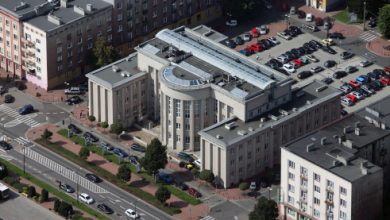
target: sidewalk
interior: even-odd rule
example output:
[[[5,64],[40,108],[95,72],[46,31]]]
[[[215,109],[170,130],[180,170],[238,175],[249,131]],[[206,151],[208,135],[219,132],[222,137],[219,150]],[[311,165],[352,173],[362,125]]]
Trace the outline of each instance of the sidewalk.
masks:
[[[380,37],[373,40],[372,40],[370,44],[367,43],[366,46],[367,49],[376,54],[383,57],[390,57],[390,51],[383,48],[384,47],[390,48],[390,42],[382,39]]]
[[[187,220],[197,219],[199,216],[203,216],[207,215],[207,208],[206,204],[200,204],[196,206],[191,205],[187,203],[172,194],[171,197],[167,202],[176,207],[180,208],[182,211],[182,213],[172,216],[178,219]],[[34,135],[33,132],[36,132],[35,137],[38,138],[43,132],[47,128],[54,133],[52,137],[53,142],[60,145],[64,148],[76,154],[80,151],[82,145],[75,145],[68,139],[56,133],[59,130],[63,128],[53,124],[48,124],[42,126],[31,129],[27,134],[27,139],[33,139]],[[93,163],[114,174],[116,174],[118,170],[119,166],[116,164],[111,162],[107,162],[105,158],[99,155],[95,154],[91,154],[87,160],[92,163]],[[141,189],[154,195],[158,187],[148,182],[142,181],[140,177],[136,174],[132,174],[132,178],[128,183],[133,186]],[[189,209],[191,209],[191,218],[189,218]]]

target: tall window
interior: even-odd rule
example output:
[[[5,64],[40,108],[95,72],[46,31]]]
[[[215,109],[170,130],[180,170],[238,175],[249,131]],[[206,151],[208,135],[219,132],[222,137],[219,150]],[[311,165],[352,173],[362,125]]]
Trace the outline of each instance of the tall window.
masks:
[[[184,101],[185,107],[185,118],[190,118],[190,101]]]
[[[206,117],[207,115],[208,101],[208,98],[206,98],[205,101],[205,106],[204,111]]]
[[[200,116],[200,112],[199,114],[200,110],[200,100],[196,100],[198,101],[194,101],[195,105],[195,118],[199,118]]]
[[[215,100],[214,103],[214,111],[218,111],[218,100]]]
[[[176,117],[178,117],[179,119],[180,115],[180,104],[181,100],[177,100],[175,99],[176,113]]]
[[[172,98],[168,97],[168,111],[169,115],[171,115],[171,111],[172,107],[171,99]]]

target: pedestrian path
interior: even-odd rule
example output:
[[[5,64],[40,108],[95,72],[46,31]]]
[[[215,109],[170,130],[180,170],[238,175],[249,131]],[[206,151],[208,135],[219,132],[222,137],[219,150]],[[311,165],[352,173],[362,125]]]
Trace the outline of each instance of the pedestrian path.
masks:
[[[203,199],[202,200],[203,202],[207,204],[210,208],[214,207],[226,201],[227,201],[227,199],[217,194],[215,194],[210,196]]]
[[[66,168],[46,157],[34,151],[29,148],[19,149],[15,148],[15,150],[23,154],[27,157],[28,157],[60,174],[66,178],[74,182],[95,193],[108,193],[108,191],[83,177]]]
[[[7,117],[12,117],[14,120],[8,122],[3,125],[5,127],[13,127],[23,123],[31,127],[36,127],[40,125],[41,124],[32,119],[33,118],[37,116],[37,114],[35,113],[27,115],[20,115],[18,111],[18,110],[22,107],[13,109],[8,106],[4,104],[0,105],[0,121],[2,121],[6,120]]]
[[[365,32],[364,32],[358,35],[358,38],[366,42],[369,42],[381,36],[381,34],[372,30],[370,30]]]

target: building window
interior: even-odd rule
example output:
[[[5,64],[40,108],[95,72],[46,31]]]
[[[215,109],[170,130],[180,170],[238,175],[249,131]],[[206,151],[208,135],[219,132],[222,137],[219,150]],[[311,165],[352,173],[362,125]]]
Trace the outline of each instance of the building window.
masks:
[[[185,142],[186,144],[190,144],[190,137],[188,136],[185,137]]]
[[[319,194],[320,194],[320,187],[316,186],[315,184],[314,187],[314,191]]]
[[[172,106],[171,99],[172,98],[168,97],[168,112],[170,116],[172,112],[171,113]]]
[[[218,100],[214,100],[214,111],[218,111]]]
[[[288,199],[289,203],[294,204],[294,198],[291,196],[289,196]]]
[[[200,102],[201,101],[198,100],[194,101],[195,107],[195,118],[199,118],[200,116]]]
[[[234,178],[234,171],[232,171],[231,174],[231,178]]]
[[[293,173],[289,172],[289,178],[293,180],[295,179],[295,175]]]
[[[82,38],[79,38],[77,42],[77,44],[81,44],[82,42]]]
[[[268,144],[267,142],[264,146],[265,150],[268,150],[269,149]]]
[[[294,169],[295,167],[295,163],[291,161],[289,161],[289,167],[290,167]]]
[[[214,123],[217,123],[218,121],[218,117],[215,113],[214,118]]]
[[[180,118],[180,101],[182,100],[177,100],[175,99],[176,112],[174,113],[176,113],[176,117],[179,118]]]
[[[320,212],[316,209],[314,209],[314,216],[318,217],[319,219],[320,216]]]
[[[206,12],[206,16],[209,17],[210,15],[210,10],[207,10]]]
[[[176,142],[179,143],[180,143],[181,139],[180,140],[180,135],[176,135]]]
[[[295,191],[295,187],[293,185],[289,184],[289,191],[294,193]]]
[[[67,45],[67,49],[72,48],[72,42],[69,42]]]
[[[346,207],[346,200],[340,199],[340,205],[344,207]]]
[[[346,195],[347,195],[347,192],[346,188],[340,187],[340,190],[341,194]]]
[[[122,3],[121,2],[117,4],[117,10],[123,9],[122,8]]]
[[[232,107],[229,108],[230,112],[230,113],[234,113],[234,108]]]
[[[288,209],[288,214],[294,217],[295,217],[295,211],[289,208]]]
[[[185,103],[184,102],[185,106],[185,118],[188,118],[186,119],[190,118],[190,101],[184,101]]]
[[[318,198],[314,197],[314,203],[318,205],[320,205],[320,200]]]
[[[62,61],[62,55],[61,55],[57,57],[57,62]]]
[[[249,159],[251,159],[251,152],[248,152],[247,157]]]
[[[265,158],[265,162],[268,162],[269,158],[269,155],[266,155]]]
[[[340,218],[345,219],[347,218],[347,214],[345,212],[341,211],[340,212]]]
[[[92,49],[93,45],[92,43],[88,43],[88,48],[86,49]]]
[[[248,164],[247,167],[248,170],[251,170],[251,164]]]
[[[257,159],[256,164],[258,166],[260,166],[260,159]]]
[[[83,61],[83,57],[78,57],[78,63],[81,63]]]
[[[230,149],[230,154],[233,155],[234,153],[234,148]]]
[[[243,161],[243,157],[241,156],[239,156],[239,162],[242,162]]]
[[[328,180],[327,181],[327,185],[328,189],[331,189],[332,191],[333,187],[333,182]]]
[[[176,129],[180,130],[180,126],[181,128],[180,124],[181,123],[176,123]]]

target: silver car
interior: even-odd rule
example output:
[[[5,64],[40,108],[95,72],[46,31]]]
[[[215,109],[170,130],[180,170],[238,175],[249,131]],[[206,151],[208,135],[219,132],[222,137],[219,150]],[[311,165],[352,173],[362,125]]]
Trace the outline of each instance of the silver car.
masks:
[[[265,25],[261,25],[260,30],[260,34],[265,34],[263,35],[267,34],[267,29]]]
[[[316,73],[324,69],[320,66],[314,66],[309,70],[313,73]]]
[[[352,105],[353,103],[350,99],[343,97],[341,99],[341,104],[348,106]]]
[[[246,41],[250,41],[251,39],[251,37],[249,33],[245,33],[243,38],[245,42]]]
[[[350,73],[352,73],[358,70],[355,66],[348,66],[345,70],[345,72]]]
[[[279,42],[274,36],[273,38],[272,36],[268,38],[268,40],[275,44],[280,44],[280,40]]]
[[[342,59],[346,59],[354,56],[354,53],[350,52],[343,52],[340,54],[340,58]]]
[[[372,62],[368,60],[364,60],[362,61],[361,61],[359,65],[363,67],[365,67],[371,64],[372,64]]]
[[[293,39],[292,38],[292,37],[288,35],[284,32],[277,32],[277,35],[287,40]]]

